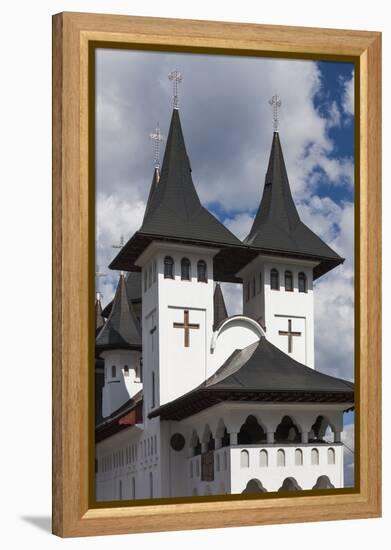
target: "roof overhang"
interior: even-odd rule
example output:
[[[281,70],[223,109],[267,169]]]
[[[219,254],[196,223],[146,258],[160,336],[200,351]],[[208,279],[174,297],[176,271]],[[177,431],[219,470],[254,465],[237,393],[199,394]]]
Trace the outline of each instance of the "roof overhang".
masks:
[[[240,402],[295,403],[349,403],[347,408],[351,408],[354,401],[354,391],[342,391],[338,392],[322,391],[302,391],[280,390],[276,391],[270,390],[265,391],[253,389],[254,390],[222,389],[200,388],[158,408],[149,414],[149,418],[160,416],[161,420],[173,420],[178,421],[198,413],[207,408],[223,402]]]

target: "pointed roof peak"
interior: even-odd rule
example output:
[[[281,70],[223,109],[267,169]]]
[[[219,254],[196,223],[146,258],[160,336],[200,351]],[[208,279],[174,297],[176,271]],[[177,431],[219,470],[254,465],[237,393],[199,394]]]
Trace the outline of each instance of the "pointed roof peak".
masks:
[[[135,315],[132,304],[128,299],[125,281],[125,275],[121,273],[119,279],[110,313],[108,319],[96,338],[96,345],[100,350],[111,349],[141,349],[141,331],[139,323]]]
[[[168,136],[158,183],[151,192],[142,226],[138,232],[159,237],[181,239],[192,239],[198,241],[206,241],[216,246],[220,244],[240,246],[240,241],[217,219],[206,209],[202,206],[192,179],[192,170],[187,152],[178,109],[173,109]]]
[[[96,335],[100,331],[103,326],[105,322],[104,318],[102,314],[102,308],[100,295],[98,292],[95,304],[95,323]]]
[[[273,135],[270,155],[265,180],[262,198],[249,235],[245,238],[244,243],[251,246],[273,254],[281,253],[286,256],[297,256],[310,259],[320,259],[319,265],[314,268],[314,278],[320,276],[344,261],[341,257],[337,254],[319,237],[314,233],[301,221],[292,196],[283,154],[279,133],[274,130]]]
[[[219,282],[217,282],[215,287],[214,294],[214,315],[213,330],[216,330],[219,325],[228,317],[228,315],[222,290]]]

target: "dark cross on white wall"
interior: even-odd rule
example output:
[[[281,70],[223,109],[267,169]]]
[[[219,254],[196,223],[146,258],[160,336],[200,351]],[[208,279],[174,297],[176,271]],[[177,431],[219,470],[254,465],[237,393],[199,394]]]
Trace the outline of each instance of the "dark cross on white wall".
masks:
[[[190,347],[190,330],[193,329],[199,329],[200,325],[199,324],[189,323],[189,310],[184,310],[184,322],[182,323],[173,323],[173,327],[175,328],[179,328],[184,329],[184,347]]]
[[[296,332],[292,331],[292,322],[290,318],[288,321],[288,331],[279,331],[279,335],[288,336],[288,353],[292,353],[293,347],[293,337],[296,336],[301,336],[302,332]]]

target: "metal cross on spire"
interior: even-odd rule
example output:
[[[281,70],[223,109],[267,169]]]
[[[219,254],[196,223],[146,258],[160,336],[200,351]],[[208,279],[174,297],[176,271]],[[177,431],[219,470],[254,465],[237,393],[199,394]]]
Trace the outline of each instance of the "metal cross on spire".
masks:
[[[95,286],[96,294],[96,298],[99,302],[103,296],[104,295],[100,292],[100,288],[99,282],[100,278],[106,277],[107,275],[106,273],[100,272],[99,265],[97,265],[96,268],[95,275],[96,281]]]
[[[181,73],[176,69],[175,68],[168,76],[169,80],[173,82],[173,105],[174,109],[178,109],[179,107],[178,90],[178,83],[182,82],[183,78]]]
[[[111,244],[112,248],[118,249],[122,249],[124,245],[124,235],[122,234],[120,238],[120,242],[117,244]],[[123,271],[121,270],[120,274],[123,275]]]
[[[275,132],[278,132],[279,126],[279,108],[281,108],[282,102],[280,98],[277,94],[274,94],[270,100],[269,99],[269,103],[272,107],[273,111],[273,128]]]
[[[155,158],[154,157],[155,164],[155,168],[159,169],[160,167],[160,145],[164,139],[163,135],[162,135],[159,127],[159,123],[158,122],[157,126],[153,132],[149,134],[149,137],[153,142]]]

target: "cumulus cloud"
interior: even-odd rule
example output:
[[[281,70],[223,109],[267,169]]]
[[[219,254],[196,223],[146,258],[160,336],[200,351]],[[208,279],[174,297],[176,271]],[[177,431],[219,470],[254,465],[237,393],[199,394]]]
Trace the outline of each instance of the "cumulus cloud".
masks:
[[[341,79],[341,84],[343,88],[342,101],[342,106],[345,114],[350,116],[354,116],[354,73],[352,70],[351,79]]]

